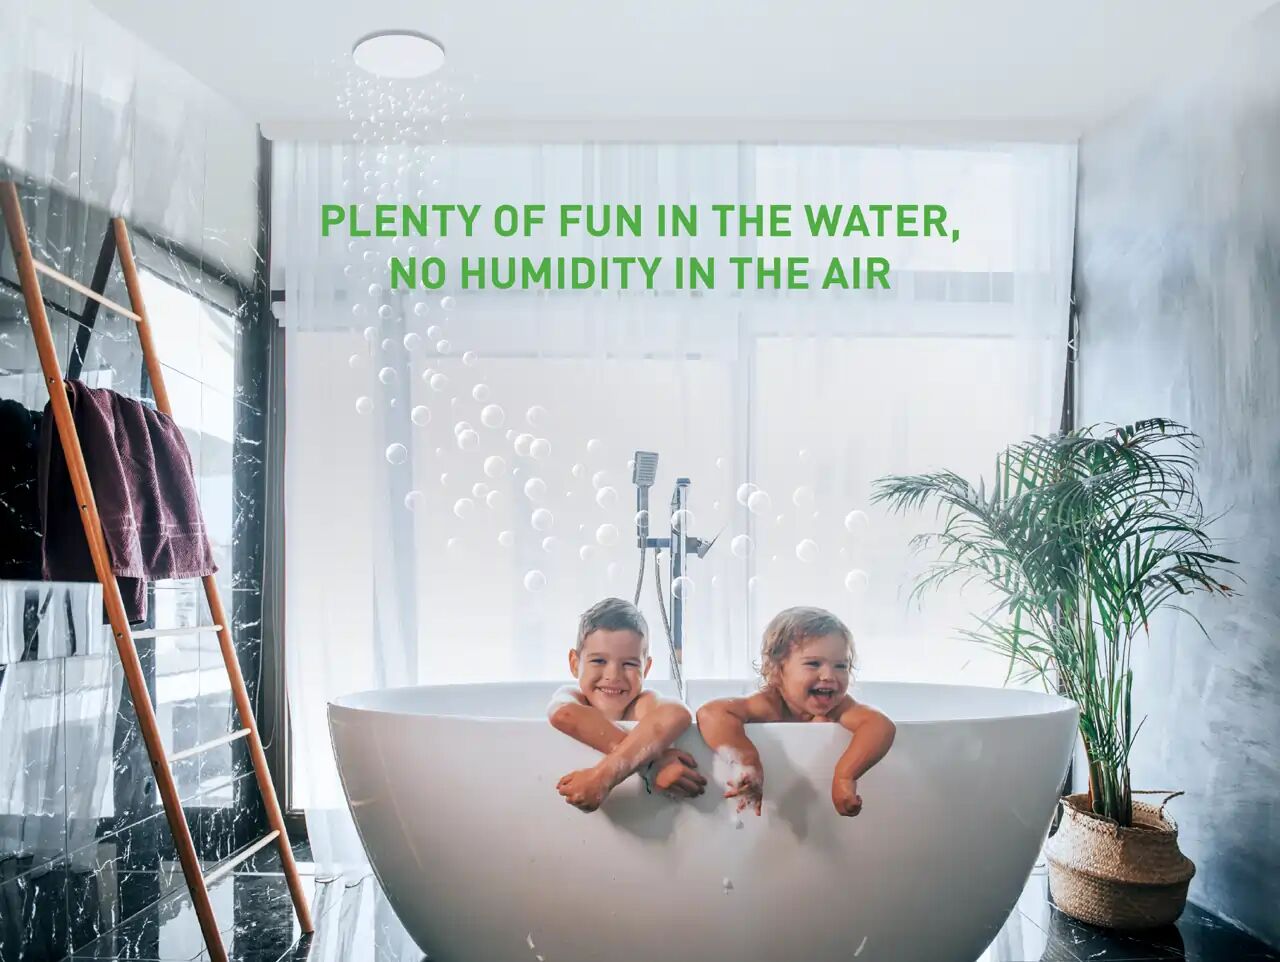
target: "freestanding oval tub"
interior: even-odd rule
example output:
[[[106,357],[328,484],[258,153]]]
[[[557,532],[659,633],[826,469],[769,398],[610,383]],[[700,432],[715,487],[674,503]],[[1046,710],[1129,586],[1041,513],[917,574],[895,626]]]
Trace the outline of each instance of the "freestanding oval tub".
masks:
[[[849,736],[832,724],[762,724],[747,729],[761,754],[766,779],[763,815],[734,816],[715,778],[697,801],[647,795],[638,777],[621,784],[597,812],[586,815],[564,802],[554,787],[564,773],[593,764],[599,754],[552,729],[544,713],[554,682],[405,688],[343,696],[329,706],[331,733],[344,789],[374,872],[406,929],[433,962],[701,962],[715,958],[746,962],[973,962],[993,938],[1017,900],[1046,833],[1074,740],[1077,706],[1057,696],[1014,690],[890,683],[857,684],[852,694],[886,712],[899,726],[890,754],[858,783],[865,807],[855,819],[837,815],[830,800],[831,771]],[[748,690],[745,682],[690,682],[689,705]],[[714,761],[694,726],[678,742],[710,778]]]

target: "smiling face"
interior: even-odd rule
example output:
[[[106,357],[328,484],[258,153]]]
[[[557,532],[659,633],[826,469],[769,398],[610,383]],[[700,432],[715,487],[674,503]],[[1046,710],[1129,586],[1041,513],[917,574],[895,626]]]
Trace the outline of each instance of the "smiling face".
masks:
[[[569,651],[570,667],[587,702],[613,720],[620,720],[628,707],[642,691],[644,678],[651,668],[652,659],[647,656],[644,638],[638,633],[629,629],[601,629],[592,630],[585,638],[580,651]]]
[[[802,718],[826,715],[841,702],[848,690],[851,668],[848,641],[838,633],[804,638],[794,644],[779,666],[777,685],[780,694],[792,712]]]

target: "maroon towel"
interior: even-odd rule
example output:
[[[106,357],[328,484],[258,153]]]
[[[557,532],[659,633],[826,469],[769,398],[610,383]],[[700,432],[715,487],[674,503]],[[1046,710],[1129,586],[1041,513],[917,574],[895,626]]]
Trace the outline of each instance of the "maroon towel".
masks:
[[[171,417],[108,389],[93,389],[76,380],[67,380],[68,398],[102,525],[112,570],[118,578],[130,622],[146,620],[146,580],[203,576],[217,571],[199,505],[191,457],[180,429]],[[45,579],[74,581],[97,580],[51,405],[45,405],[40,432],[39,486],[43,527],[43,566]]]

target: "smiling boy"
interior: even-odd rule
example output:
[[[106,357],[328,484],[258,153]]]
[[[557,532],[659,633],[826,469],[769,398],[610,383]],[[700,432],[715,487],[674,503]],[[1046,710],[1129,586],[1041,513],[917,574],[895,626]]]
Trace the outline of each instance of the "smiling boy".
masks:
[[[558,781],[557,790],[571,804],[587,813],[599,807],[612,789],[638,770],[647,783],[677,798],[695,798],[705,790],[706,780],[698,771],[693,757],[669,746],[692,724],[692,714],[684,704],[642,687],[653,662],[648,653],[647,623],[637,607],[621,599],[607,598],[588,609],[580,618],[576,646],[568,652],[570,669],[578,683],[559,689],[548,708],[548,717],[555,728],[604,754],[596,765],[567,774]],[[635,726],[628,731],[616,723],[635,720]]]

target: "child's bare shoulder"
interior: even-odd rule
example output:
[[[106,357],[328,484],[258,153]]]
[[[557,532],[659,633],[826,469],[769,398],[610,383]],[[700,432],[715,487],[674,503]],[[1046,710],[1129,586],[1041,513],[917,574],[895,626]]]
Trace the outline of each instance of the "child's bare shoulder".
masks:
[[[575,704],[584,705],[588,704],[584,694],[576,686],[566,685],[558,689],[552,696],[547,709],[549,715],[561,706]]]
[[[785,713],[781,697],[776,690],[769,688],[754,693],[741,699],[749,722],[773,722],[785,720]]]

